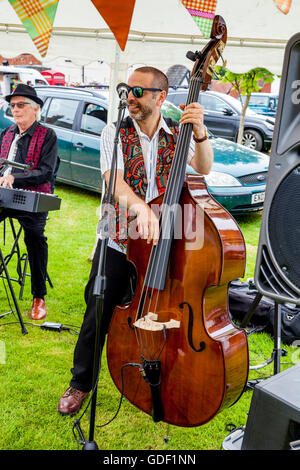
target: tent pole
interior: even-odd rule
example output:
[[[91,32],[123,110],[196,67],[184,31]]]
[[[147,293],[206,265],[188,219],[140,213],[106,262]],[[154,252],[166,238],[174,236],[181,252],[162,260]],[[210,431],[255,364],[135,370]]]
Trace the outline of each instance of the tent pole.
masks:
[[[115,42],[115,58],[114,63],[110,64],[111,69],[110,78],[109,98],[108,119],[107,123],[109,124],[115,120],[116,108],[116,94],[115,92],[118,81],[119,68],[120,64],[120,48],[117,42]]]

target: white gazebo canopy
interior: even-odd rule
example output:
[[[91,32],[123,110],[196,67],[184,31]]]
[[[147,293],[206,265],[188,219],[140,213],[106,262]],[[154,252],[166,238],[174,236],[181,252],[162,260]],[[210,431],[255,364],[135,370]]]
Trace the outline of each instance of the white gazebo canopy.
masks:
[[[185,57],[188,50],[200,50],[207,42],[180,0],[136,0],[129,36],[125,50],[121,51],[108,27],[90,0],[60,0],[58,6],[47,55],[44,61],[49,62],[61,58],[67,58],[79,65],[87,65],[97,60],[105,61],[111,68],[111,85],[115,86],[118,81],[126,81],[128,69],[136,64],[153,65],[165,71],[172,65],[180,64],[192,69],[192,63]],[[228,68],[235,72],[244,72],[256,67],[264,67],[277,74],[281,74],[285,46],[290,37],[299,32],[300,2],[293,0],[290,11],[286,16],[277,9],[273,0],[218,0],[215,14],[221,14],[227,24],[228,38],[224,53]],[[17,15],[7,0],[0,0],[0,54],[6,57],[14,57],[22,53],[30,53],[39,58],[38,52]]]
[[[242,72],[257,66],[263,66],[275,73],[281,74],[283,51],[288,39],[300,30],[299,22],[300,14],[300,1],[294,0],[289,14],[285,15],[278,10],[272,0],[218,0],[215,14],[220,14],[226,21],[228,32],[228,40],[225,52],[228,66],[232,71]],[[131,65],[135,63],[151,63],[165,69],[172,65],[179,63],[184,65],[190,62],[184,57],[188,49],[200,49],[207,42],[180,0],[136,0],[136,3],[129,36],[125,51],[121,53],[121,62]],[[83,65],[99,59],[109,63],[114,62],[116,41],[98,12],[90,0],[60,0],[58,7],[46,60],[50,61],[59,57],[67,57]],[[7,57],[13,57],[23,52],[39,55],[18,17],[7,0],[0,0],[0,53]]]

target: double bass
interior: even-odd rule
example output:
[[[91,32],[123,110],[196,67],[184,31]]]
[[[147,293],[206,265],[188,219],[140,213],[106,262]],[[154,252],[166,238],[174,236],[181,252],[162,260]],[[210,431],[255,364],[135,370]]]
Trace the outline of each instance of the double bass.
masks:
[[[112,317],[107,339],[107,360],[110,374],[117,388],[130,402],[144,412],[152,416],[154,421],[160,421],[179,426],[187,427],[204,425],[223,409],[235,403],[241,396],[247,383],[249,358],[246,332],[233,324],[228,313],[228,286],[231,281],[244,275],[245,263],[245,243],[239,227],[227,211],[209,194],[203,176],[185,174],[189,143],[192,133],[192,124],[183,124],[180,129],[167,185],[165,192],[150,202],[151,207],[159,207],[160,217],[160,236],[157,245],[149,245],[144,239],[128,239],[127,258],[133,264],[137,274],[136,288],[131,301],[125,305],[117,306]],[[213,67],[222,53],[226,43],[227,35],[226,25],[222,17],[216,15],[212,29],[211,39],[202,51],[190,54],[195,62],[191,76],[191,82],[186,104],[198,101],[200,90],[205,90],[211,80]]]

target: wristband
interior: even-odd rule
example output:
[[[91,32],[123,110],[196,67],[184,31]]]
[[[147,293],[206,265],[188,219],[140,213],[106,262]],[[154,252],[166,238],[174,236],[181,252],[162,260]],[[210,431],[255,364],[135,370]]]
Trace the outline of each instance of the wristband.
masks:
[[[208,137],[206,129],[205,128],[205,133],[204,137],[203,137],[200,139],[196,138],[194,135],[193,133],[193,139],[196,143],[200,143],[206,140]]]

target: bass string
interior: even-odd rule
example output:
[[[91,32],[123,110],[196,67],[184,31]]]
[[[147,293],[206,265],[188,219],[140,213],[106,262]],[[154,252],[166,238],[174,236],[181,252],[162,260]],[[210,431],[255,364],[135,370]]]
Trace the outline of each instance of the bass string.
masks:
[[[166,191],[163,201],[163,205],[167,208],[178,202],[182,188],[185,172],[186,163],[189,149],[190,148],[186,145],[190,143],[192,128],[192,124],[184,124],[180,131],[170,173]],[[196,80],[192,80],[192,82],[187,100],[187,104],[196,101],[198,96],[200,85]],[[161,244],[156,248],[157,263],[155,263],[156,268],[160,264],[163,248]],[[160,228],[160,235],[162,230],[162,225],[164,221],[163,219]],[[162,213],[162,218],[167,216],[163,213]]]
[[[187,142],[189,145],[192,129],[192,125],[184,124],[180,130],[175,153],[173,160],[166,192],[163,202],[167,207],[171,205],[173,201],[178,202],[177,200],[183,186],[182,173],[184,179],[184,171],[186,164],[189,147],[187,147]],[[150,259],[147,271],[150,270],[151,275],[154,269],[156,269],[154,279],[158,276],[162,276],[162,272],[159,268],[163,255],[164,256],[162,243],[158,243],[158,245],[152,247]],[[188,95],[186,104],[188,104],[198,100],[201,83],[198,77],[193,76],[191,80],[191,84]],[[158,291],[155,296],[155,305],[152,306],[153,293],[154,289],[144,284],[143,289],[144,294],[143,299],[143,310],[144,312],[146,298],[148,300],[150,294],[150,300],[147,312],[151,311],[156,312],[159,296]],[[140,341],[136,335],[138,344],[140,348],[143,343],[149,354],[151,356],[148,346],[144,344],[141,331],[139,331]],[[155,343],[153,332],[151,335],[153,348]],[[162,231],[162,227],[160,223],[160,235],[159,240],[161,240]],[[135,318],[141,310],[141,306],[140,305]],[[184,159],[182,158],[182,154],[186,154]]]
[[[186,143],[188,139],[188,134],[191,133],[191,129],[187,129],[190,125],[186,124],[182,126],[177,143],[177,146],[171,168],[170,175],[165,196],[163,202],[164,205],[171,205],[175,198],[175,194],[181,191],[182,185],[179,177],[183,172],[183,170],[186,164],[186,159],[182,158],[183,149],[186,149]],[[164,256],[162,243],[158,243],[158,245],[152,247],[150,260],[149,262],[147,271],[149,270],[151,274],[154,269],[156,269],[155,278],[159,275],[159,266],[160,266],[162,257]],[[192,79],[192,84],[190,88],[187,100],[187,103],[193,102],[198,97],[200,85]],[[160,235],[159,239],[161,240],[162,230],[162,225],[160,222]],[[188,152],[187,148],[186,154]],[[164,216],[164,213],[161,218]]]
[[[165,204],[165,199],[169,205],[168,196],[168,188],[172,187],[170,191],[171,192],[170,199],[173,199],[174,192],[178,192],[178,187],[176,187],[176,182],[178,183],[180,190],[181,190],[183,183],[184,175],[183,171],[186,165],[186,158],[182,159],[176,158],[176,155],[181,155],[188,140],[187,134],[192,132],[189,128],[193,127],[185,123],[181,129],[179,136],[170,174],[170,175],[163,203]],[[201,64],[196,70],[191,79],[191,84],[187,99],[187,104],[198,101],[199,94],[203,80],[203,71],[205,59],[203,59]],[[153,246],[151,252],[145,279],[150,278],[154,269],[156,268],[155,279],[157,279],[159,272],[158,268],[160,265],[159,261],[161,260],[164,255],[163,250],[164,248],[160,242],[157,246]],[[210,51],[216,47],[216,43],[213,40],[205,52],[205,57],[207,57]],[[178,162],[179,159],[179,164],[177,163],[174,171],[173,172],[174,160]],[[159,240],[161,240],[161,223],[160,226],[160,233]],[[160,279],[164,273],[160,270]],[[141,310],[141,305],[139,308],[136,317]],[[183,179],[179,178],[183,174]],[[209,62],[206,66],[206,69],[209,65]],[[146,286],[147,292],[149,286]],[[175,183],[172,183],[174,179]],[[145,281],[144,286],[145,288]],[[144,311],[144,304],[143,309]]]
[[[166,192],[163,202],[166,206],[168,208],[178,203],[182,189],[188,153],[192,130],[192,124],[183,124],[178,141],[179,147],[176,148]],[[198,100],[199,93],[201,84],[199,80],[196,76],[193,80],[193,77],[186,103],[187,105]],[[162,259],[165,255],[162,244],[160,244],[158,250],[157,261],[155,265],[157,269],[156,270],[155,277],[160,275],[160,281],[163,274],[158,268],[162,262]],[[159,296],[157,294],[154,309],[156,312]],[[173,238],[173,231],[169,231],[170,238]],[[171,240],[169,240],[170,244]]]
[[[162,203],[168,207],[174,203],[174,201],[178,202],[183,184],[188,152],[187,141],[189,144],[192,130],[192,125],[188,124],[184,124],[181,129],[177,143],[176,150],[173,160],[166,192]],[[163,258],[165,256],[163,243],[159,243],[158,245],[152,247],[150,260],[148,264],[147,273],[150,268],[150,279],[153,269],[156,269],[155,273],[154,280],[159,276],[161,281],[163,270],[158,270]],[[188,95],[186,104],[197,102],[203,81],[201,68],[198,69],[191,79],[191,84]],[[151,288],[150,299],[151,297],[150,306],[147,310],[146,314],[150,312],[156,313],[157,309],[159,297],[159,291],[156,292],[155,299],[155,305],[152,305],[153,294],[155,289]],[[148,347],[142,339],[142,333],[140,330],[139,333],[141,340],[140,344],[143,344],[151,359],[152,358]],[[150,288],[147,284],[145,292],[145,298],[148,298]],[[154,334],[151,333],[152,342],[154,351]],[[162,226],[160,222],[160,235],[159,240],[161,240]],[[143,307],[143,312],[145,309],[145,301]],[[183,159],[181,154],[185,154]],[[173,234],[170,230],[170,236]],[[161,353],[164,346],[160,350]]]

